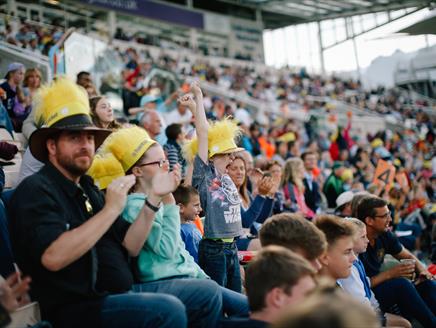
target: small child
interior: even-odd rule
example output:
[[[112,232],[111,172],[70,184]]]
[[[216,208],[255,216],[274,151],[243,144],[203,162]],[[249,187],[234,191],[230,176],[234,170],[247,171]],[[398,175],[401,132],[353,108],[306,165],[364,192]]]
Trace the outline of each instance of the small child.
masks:
[[[196,100],[189,94],[182,97],[180,102],[191,110],[195,119],[195,125],[197,137],[186,144],[184,149],[187,159],[193,162],[192,186],[198,190],[202,207],[205,211],[204,238],[200,241],[199,250],[199,264],[206,273],[220,285],[238,292],[242,291],[242,283],[236,243],[236,237],[243,235],[240,209],[242,204],[237,189],[227,172],[227,168],[234,158],[234,153],[244,149],[238,148],[234,139],[240,132],[235,122],[227,119],[217,122],[209,127],[204,108],[202,92],[197,83],[193,83],[190,88]]]
[[[351,275],[347,278],[339,280],[339,283],[346,292],[372,307],[379,316],[383,325],[389,327],[395,326],[396,327],[403,327],[407,328],[412,326],[405,318],[396,315],[382,312],[375,296],[371,289],[370,281],[366,275],[365,269],[361,261],[358,257],[353,263],[353,266],[351,270]],[[369,241],[366,232],[366,225],[361,221],[355,218],[346,218],[347,221],[352,223],[355,227],[355,233],[354,246],[353,250],[356,255],[366,252]]]
[[[181,237],[184,243],[186,249],[194,259],[197,264],[198,262],[198,249],[200,241],[202,238],[202,234],[194,223],[195,220],[201,211],[200,199],[197,190],[191,186],[186,186],[180,185],[173,193],[174,197],[179,208],[181,223]]]

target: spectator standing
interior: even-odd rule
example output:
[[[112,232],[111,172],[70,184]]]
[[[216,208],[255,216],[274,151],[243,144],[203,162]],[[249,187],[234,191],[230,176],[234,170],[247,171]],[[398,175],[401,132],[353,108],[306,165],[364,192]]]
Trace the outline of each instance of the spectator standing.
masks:
[[[195,102],[189,94],[181,98],[182,103],[190,108],[195,118],[197,137],[185,146],[188,159],[194,159],[192,184],[199,192],[202,207],[206,212],[204,237],[200,243],[199,254],[199,263],[203,270],[214,280],[219,284],[235,291],[241,292],[242,287],[239,263],[235,238],[242,235],[242,228],[240,208],[241,202],[236,186],[227,173],[227,168],[234,158],[234,153],[244,149],[237,147],[234,139],[238,133],[238,129],[235,123],[228,120],[220,121],[209,127],[204,110],[202,92],[198,85],[194,83],[190,88],[195,97]]]

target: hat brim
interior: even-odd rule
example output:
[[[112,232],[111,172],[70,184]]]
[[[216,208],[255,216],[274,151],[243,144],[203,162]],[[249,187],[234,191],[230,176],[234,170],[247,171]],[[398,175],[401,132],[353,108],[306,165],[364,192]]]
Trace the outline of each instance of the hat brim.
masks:
[[[92,132],[94,136],[95,150],[97,150],[104,141],[112,132],[112,130],[102,129],[91,127],[65,128],[49,128],[51,127],[37,129],[31,134],[29,142],[29,147],[32,154],[36,159],[42,162],[48,162],[48,153],[46,143],[47,139],[54,134],[60,132],[68,130],[71,131],[88,131]]]
[[[214,154],[217,155],[223,154],[227,154],[243,151],[246,149],[241,147],[237,147],[235,148],[234,148],[221,152]]]

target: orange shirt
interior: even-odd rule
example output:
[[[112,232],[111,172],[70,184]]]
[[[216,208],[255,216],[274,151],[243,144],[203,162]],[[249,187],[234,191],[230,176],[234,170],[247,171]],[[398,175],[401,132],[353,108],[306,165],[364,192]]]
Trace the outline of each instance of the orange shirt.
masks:
[[[194,221],[193,221],[196,226],[201,233],[202,237],[204,234],[204,228],[203,223],[200,217],[198,216],[197,215]]]

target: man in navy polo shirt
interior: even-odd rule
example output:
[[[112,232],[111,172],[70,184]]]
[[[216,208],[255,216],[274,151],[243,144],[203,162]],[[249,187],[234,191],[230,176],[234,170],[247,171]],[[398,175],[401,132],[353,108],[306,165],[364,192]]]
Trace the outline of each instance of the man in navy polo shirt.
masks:
[[[366,272],[371,279],[371,285],[383,311],[388,311],[392,306],[397,305],[402,315],[408,319],[415,318],[425,327],[436,327],[436,284],[433,277],[419,261],[416,257],[400,244],[397,237],[388,229],[392,220],[386,201],[378,197],[370,196],[361,200],[357,210],[357,217],[366,224],[368,238],[370,242],[366,252],[359,256],[364,264]],[[390,254],[398,260],[407,259],[413,260],[411,264],[399,264],[388,270],[380,273],[380,269],[386,254]],[[414,285],[410,279],[415,272],[417,279]]]

